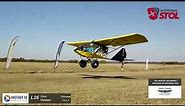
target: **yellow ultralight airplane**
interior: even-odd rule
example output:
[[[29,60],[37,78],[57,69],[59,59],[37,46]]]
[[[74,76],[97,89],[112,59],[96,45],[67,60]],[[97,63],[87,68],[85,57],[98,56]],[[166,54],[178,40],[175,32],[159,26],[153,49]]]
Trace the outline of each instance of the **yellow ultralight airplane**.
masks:
[[[75,52],[81,56],[87,58],[85,59],[80,58],[82,59],[79,61],[79,64],[81,68],[85,68],[87,64],[88,61],[91,61],[91,64],[92,68],[96,68],[99,66],[99,62],[98,62],[97,58],[104,59],[113,60],[118,61],[122,63],[121,68],[123,68],[124,62],[126,59],[126,52],[124,48],[123,49],[122,47],[126,45],[128,45],[140,43],[148,42],[147,38],[144,35],[136,33],[132,33],[130,34],[122,35],[115,37],[101,39],[89,41],[85,41],[71,42],[65,42],[69,45],[75,46],[74,52]],[[107,55],[116,50],[122,48],[122,49],[118,52],[111,58],[107,58]],[[57,53],[59,56],[64,42],[64,40],[60,45],[58,50]],[[55,64],[54,68],[58,67],[57,66],[56,63],[58,63],[58,61],[56,61]],[[113,48],[114,49],[110,51],[109,48]],[[56,60],[58,56],[56,54]]]

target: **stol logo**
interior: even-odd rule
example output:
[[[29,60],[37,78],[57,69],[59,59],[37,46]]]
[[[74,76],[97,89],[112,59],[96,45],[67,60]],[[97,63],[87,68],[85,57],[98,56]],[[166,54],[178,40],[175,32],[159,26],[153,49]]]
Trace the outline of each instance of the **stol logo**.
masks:
[[[177,9],[161,9],[154,7],[149,8],[147,10],[149,19],[154,20],[158,19],[156,18],[161,19],[179,19],[178,13]]]

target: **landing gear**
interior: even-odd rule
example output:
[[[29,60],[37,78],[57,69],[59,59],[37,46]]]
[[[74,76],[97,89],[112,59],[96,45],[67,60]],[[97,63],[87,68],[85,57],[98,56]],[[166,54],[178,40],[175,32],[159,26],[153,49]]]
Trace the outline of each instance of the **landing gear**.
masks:
[[[92,68],[96,68],[100,65],[99,64],[98,60],[93,60],[91,63]]]
[[[89,59],[85,60],[81,59],[79,62],[79,64],[81,68],[85,68],[87,66],[87,62],[91,60]],[[91,62],[91,66],[92,68],[96,68],[100,65],[99,64],[98,60],[92,60]]]
[[[121,70],[123,70],[124,62],[123,60],[121,63]]]
[[[85,60],[81,60],[80,59],[79,64],[81,68],[85,68],[87,64],[87,61]]]

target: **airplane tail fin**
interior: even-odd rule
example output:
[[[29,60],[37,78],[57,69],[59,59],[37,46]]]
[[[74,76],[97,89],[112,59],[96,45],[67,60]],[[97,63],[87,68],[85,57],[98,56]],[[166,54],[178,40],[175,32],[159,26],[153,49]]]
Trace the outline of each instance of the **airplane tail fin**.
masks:
[[[127,54],[126,53],[125,49],[123,47],[121,50],[114,55],[111,59],[112,60],[114,60],[122,62],[125,60]]]

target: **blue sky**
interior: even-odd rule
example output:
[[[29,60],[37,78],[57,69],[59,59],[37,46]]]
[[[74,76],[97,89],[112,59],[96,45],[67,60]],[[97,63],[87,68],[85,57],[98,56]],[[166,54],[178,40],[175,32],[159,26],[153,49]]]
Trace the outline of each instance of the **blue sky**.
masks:
[[[138,60],[145,60],[148,58],[153,61],[170,60],[174,60],[185,61],[185,2],[0,2],[0,57],[5,57],[8,49],[9,44],[13,37],[16,35],[20,36],[13,54],[14,57],[19,57],[41,59],[55,59],[56,50],[61,40],[70,41],[89,40],[94,39],[105,38],[123,34],[134,33],[139,33],[144,34],[148,38],[149,42],[147,43],[125,46],[127,53],[127,57],[134,58]],[[147,11],[148,7],[157,7],[161,9],[177,9],[179,14],[180,20],[160,20],[158,19],[153,21],[148,18]],[[62,55],[61,59],[79,59],[79,56],[73,52],[74,47],[70,46],[66,44],[62,51]]]

